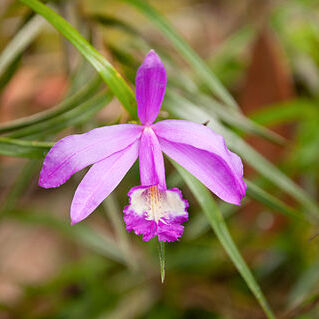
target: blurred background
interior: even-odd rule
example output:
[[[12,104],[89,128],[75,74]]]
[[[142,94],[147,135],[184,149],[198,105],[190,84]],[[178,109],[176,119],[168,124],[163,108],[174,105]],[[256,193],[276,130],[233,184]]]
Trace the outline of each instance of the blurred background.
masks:
[[[181,188],[190,205],[190,219],[185,225],[185,233],[179,242],[169,244],[166,248],[167,265],[165,282],[161,285],[157,240],[145,243],[138,237],[125,231],[121,210],[127,203],[127,191],[139,183],[138,162],[114,192],[88,219],[75,227],[70,227],[69,210],[74,192],[84,172],[80,172],[58,189],[45,190],[36,185],[45,152],[37,149],[33,141],[54,142],[67,135],[86,131],[98,126],[125,123],[132,120],[117,99],[113,98],[95,71],[69,42],[48,23],[18,1],[1,0],[0,5],[0,243],[0,319],[125,318],[178,318],[259,319],[265,315],[216,236],[205,213],[210,208],[200,203],[200,191],[195,194],[169,160],[165,160],[168,186]],[[247,195],[241,207],[236,207],[209,196],[225,219],[230,233],[278,318],[319,319],[319,229],[318,225],[319,135],[319,0],[236,0],[175,0],[147,1],[146,9],[137,1],[93,0],[45,1],[69,22],[109,60],[133,88],[136,69],[150,48],[154,48],[163,60],[168,72],[168,88],[160,118],[184,118],[208,125],[224,135],[230,148],[244,159],[245,178],[249,181]],[[205,71],[215,75],[226,90],[221,94],[215,92],[213,77],[205,77]],[[174,30],[191,46],[184,48],[174,37]]]

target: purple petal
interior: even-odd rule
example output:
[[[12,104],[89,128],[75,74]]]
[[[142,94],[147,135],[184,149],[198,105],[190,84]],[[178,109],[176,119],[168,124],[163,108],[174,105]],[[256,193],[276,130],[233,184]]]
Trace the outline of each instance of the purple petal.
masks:
[[[155,133],[158,137],[162,150],[170,157],[186,169],[196,177],[213,192],[222,199],[228,202],[239,205],[241,200],[245,196],[246,186],[243,180],[243,166],[240,158],[235,154],[229,151],[222,136],[217,134],[207,127],[203,125],[187,121],[179,120],[167,120],[159,122],[152,126]]]
[[[71,206],[71,221],[72,225],[81,221],[94,211],[99,205],[116,187],[136,160],[138,156],[138,151],[139,141],[136,141],[125,149],[112,155],[101,161],[93,165],[80,183],[75,193]]]
[[[163,156],[158,140],[152,129],[150,127],[146,127],[143,131],[141,138],[139,153],[139,161],[140,173],[141,185],[148,186],[159,185],[159,188],[166,189],[165,172]]]
[[[137,72],[136,79],[136,96],[138,108],[138,116],[140,120],[143,124],[148,125],[152,124],[155,120],[158,114],[161,107],[165,92],[166,84],[167,81],[166,76],[166,72],[163,64],[158,55],[152,50],[147,54],[147,55],[143,63],[139,68]]]
[[[128,195],[130,196],[129,205],[124,208],[124,220],[128,231],[133,231],[138,235],[143,235],[143,240],[148,241],[157,235],[159,241],[176,241],[182,236],[184,227],[181,224],[188,220],[188,212],[187,214],[188,203],[182,197],[181,191],[177,189],[161,190],[155,186],[151,187],[139,186],[131,189]]]
[[[94,129],[84,134],[67,136],[56,143],[48,153],[44,161],[39,180],[39,185],[44,188],[57,187],[62,184],[78,171],[109,156],[114,153],[124,149],[135,141],[140,137],[142,130],[142,126],[133,124],[124,124],[120,125],[108,126]]]

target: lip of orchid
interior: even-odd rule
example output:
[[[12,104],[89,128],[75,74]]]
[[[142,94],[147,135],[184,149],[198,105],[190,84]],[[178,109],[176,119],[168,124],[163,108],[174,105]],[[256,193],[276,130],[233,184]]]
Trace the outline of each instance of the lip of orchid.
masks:
[[[40,175],[39,185],[45,188],[58,187],[68,180],[73,174],[89,165],[93,165],[78,186],[71,207],[71,219],[73,224],[81,221],[91,214],[107,196],[111,193],[124,177],[138,157],[139,162],[141,186],[133,187],[129,192],[129,205],[124,208],[124,220],[128,231],[133,231],[147,241],[156,236],[159,241],[174,241],[180,239],[184,228],[183,223],[188,220],[188,203],[183,199],[181,191],[175,188],[167,189],[166,184],[163,152],[186,169],[222,200],[234,204],[239,205],[246,192],[246,186],[243,180],[243,167],[241,159],[235,154],[228,150],[223,137],[204,125],[182,120],[164,120],[154,124],[160,110],[164,98],[167,80],[165,68],[161,60],[153,49],[146,56],[136,75],[136,96],[138,108],[138,114],[141,124],[123,124],[98,128],[84,134],[68,136],[57,142],[46,156]]]

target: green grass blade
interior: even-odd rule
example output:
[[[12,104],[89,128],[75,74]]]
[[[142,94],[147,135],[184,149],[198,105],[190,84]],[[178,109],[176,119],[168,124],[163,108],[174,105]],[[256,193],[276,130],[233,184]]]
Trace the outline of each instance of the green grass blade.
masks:
[[[113,227],[118,245],[122,252],[126,262],[131,271],[137,271],[139,267],[137,257],[132,248],[133,248],[128,233],[123,225],[122,214],[122,209],[115,193],[113,192],[104,200],[102,206],[107,216]]]
[[[198,74],[210,89],[214,95],[227,105],[233,108],[237,108],[237,104],[233,98],[228,92],[206,64],[178,33],[177,33],[166,19],[145,1],[141,0],[120,0],[130,4],[134,6],[141,12],[150,19],[152,23],[156,25],[168,39],[170,39],[173,44],[180,53],[189,63],[192,67]]]
[[[0,78],[3,76],[7,69],[15,60],[28,46],[41,31],[43,24],[44,26],[45,20],[40,16],[37,15],[32,18],[26,24],[15,36],[2,52],[0,56]]]
[[[20,54],[7,66],[0,77],[0,92],[2,91],[9,82],[17,70],[20,64],[22,54]]]
[[[0,134],[8,133],[20,129],[32,126],[51,119],[56,117],[76,107],[82,103],[88,98],[92,96],[97,91],[100,86],[101,82],[100,78],[95,78],[90,81],[81,89],[71,96],[62,101],[61,103],[45,111],[39,112],[33,115],[25,117],[5,123],[0,126]]]
[[[313,101],[309,99],[299,98],[286,102],[282,102],[278,104],[271,105],[260,109],[255,113],[250,116],[253,120],[260,124],[269,126],[274,125],[295,121],[306,118],[310,116],[316,116],[318,106],[318,102],[315,100]]]
[[[29,188],[33,178],[38,173],[40,165],[40,161],[36,159],[32,159],[27,162],[22,169],[15,181],[10,188],[10,191],[6,195],[1,203],[0,208],[0,215],[2,215],[7,211],[13,210],[20,198],[23,193]]]
[[[298,211],[294,209],[277,198],[268,193],[262,189],[254,183],[246,179],[245,178],[245,182],[247,185],[247,196],[248,196],[253,199],[262,203],[266,206],[276,211],[278,211],[286,215],[303,221],[307,221],[304,215],[303,215]]]
[[[110,16],[96,14],[89,17],[91,18],[91,19],[98,23],[107,27],[115,27],[119,29],[121,29],[129,34],[130,34],[137,37],[141,37],[141,34],[134,28],[121,20],[114,17]]]
[[[12,138],[19,138],[28,136],[28,138],[35,138],[39,136],[46,135],[60,131],[65,128],[75,125],[83,123],[104,107],[109,104],[113,97],[112,93],[103,91],[83,103],[68,111],[55,117],[34,125],[18,130],[14,132],[9,136]]]
[[[30,141],[10,138],[8,137],[0,137],[0,154],[3,155],[16,157],[37,158],[41,158],[45,156],[45,155],[54,144],[54,143],[35,141]]]
[[[203,186],[200,182],[184,169],[176,163],[173,163],[176,168],[183,178],[197,200],[210,223],[210,224],[219,240],[234,264],[243,278],[263,309],[268,318],[274,319],[275,317],[262,292],[259,286],[237,248],[230,235],[222,215],[218,208],[218,207],[210,193],[205,186]]]
[[[133,119],[137,119],[137,112],[135,95],[129,86],[113,66],[81,35],[79,33],[74,27],[54,11],[37,0],[20,0],[20,1],[42,16],[51,24],[76,47],[81,54],[88,60],[97,71],[113,93],[116,96]]]

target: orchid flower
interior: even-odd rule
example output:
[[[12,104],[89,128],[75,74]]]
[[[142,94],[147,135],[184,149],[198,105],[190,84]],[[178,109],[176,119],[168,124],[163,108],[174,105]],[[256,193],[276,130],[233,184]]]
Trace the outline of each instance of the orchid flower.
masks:
[[[93,164],[77,188],[71,206],[71,225],[75,224],[88,217],[117,186],[139,156],[140,184],[129,191],[129,205],[124,208],[124,220],[128,231],[133,231],[138,235],[143,235],[143,240],[147,241],[158,235],[158,241],[174,241],[180,239],[184,228],[182,224],[188,220],[188,202],[183,199],[181,191],[177,188],[167,189],[163,156],[163,152],[191,173],[216,195],[226,202],[239,205],[246,192],[246,186],[243,180],[243,167],[241,159],[235,154],[228,150],[223,138],[204,125],[182,120],[165,120],[154,123],[162,105],[167,81],[164,65],[157,54],[151,50],[138,70],[136,78],[136,96],[138,108],[138,114],[141,124],[122,124],[97,128],[83,134],[67,136],[56,143],[47,154],[40,174],[39,185],[45,188],[57,187],[66,182],[74,173]]]

